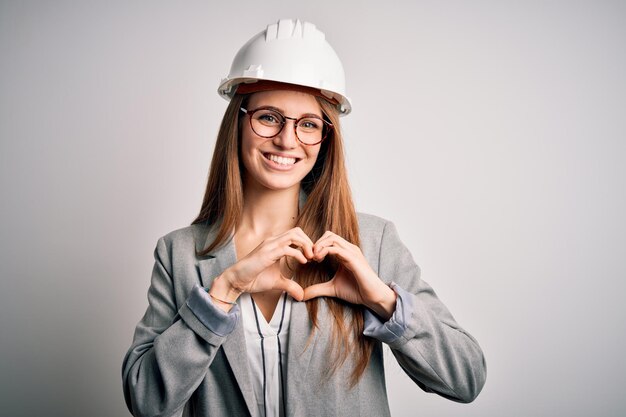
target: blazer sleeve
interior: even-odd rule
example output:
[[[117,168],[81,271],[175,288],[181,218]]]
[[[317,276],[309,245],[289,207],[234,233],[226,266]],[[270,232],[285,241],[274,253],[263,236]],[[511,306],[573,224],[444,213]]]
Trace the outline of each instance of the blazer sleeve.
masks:
[[[155,261],[148,293],[148,308],[135,330],[133,342],[123,361],[122,374],[125,399],[128,408],[134,416],[178,416],[182,415],[185,404],[202,381],[220,346],[234,328],[240,314],[237,305],[227,314],[213,305],[205,290],[198,286],[194,287],[185,303],[179,309],[176,303],[170,255],[170,249],[162,237],[158,242],[154,253]]]
[[[371,312],[367,312],[365,334],[388,344],[401,367],[413,381],[425,391],[435,393],[458,402],[471,402],[477,397],[485,383],[486,375],[486,365],[482,351],[476,340],[467,332],[458,325],[444,304],[440,301],[431,287],[420,278],[420,270],[409,251],[400,240],[393,223],[387,222],[384,226],[380,249],[378,270],[379,276],[383,281],[388,282],[398,295],[396,309],[393,315],[387,322],[383,323]]]

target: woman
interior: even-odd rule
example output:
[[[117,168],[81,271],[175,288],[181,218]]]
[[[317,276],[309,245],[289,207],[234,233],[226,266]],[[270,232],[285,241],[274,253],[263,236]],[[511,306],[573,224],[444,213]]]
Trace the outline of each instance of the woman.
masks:
[[[229,75],[217,90],[230,101],[218,135],[202,209],[192,225],[164,236],[157,244],[147,312],[137,327],[133,343],[123,363],[124,392],[128,407],[135,416],[240,416],[340,416],[389,415],[383,369],[382,344],[388,345],[407,374],[424,390],[461,402],[471,402],[479,393],[485,381],[485,365],[480,346],[456,322],[419,274],[419,270],[391,223],[373,216],[355,213],[345,171],[339,116],[351,112],[351,103],[345,95],[342,63],[313,24],[283,19],[249,41],[236,56]]]

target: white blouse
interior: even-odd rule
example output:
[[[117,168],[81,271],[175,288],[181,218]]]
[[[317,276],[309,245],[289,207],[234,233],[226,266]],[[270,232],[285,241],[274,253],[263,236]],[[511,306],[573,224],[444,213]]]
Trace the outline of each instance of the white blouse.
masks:
[[[253,388],[255,395],[260,417],[284,417],[285,385],[287,354],[287,342],[292,303],[293,299],[285,293],[281,296],[269,324],[249,293],[244,293],[239,298],[237,302],[241,310]]]

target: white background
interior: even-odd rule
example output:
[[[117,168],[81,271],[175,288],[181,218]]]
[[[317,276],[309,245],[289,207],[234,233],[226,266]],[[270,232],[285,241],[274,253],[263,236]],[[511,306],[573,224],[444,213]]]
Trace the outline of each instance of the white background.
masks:
[[[136,324],[145,309],[154,246],[159,236],[190,223],[199,210],[218,124],[227,104],[215,92],[239,46],[280,17],[298,17],[318,25],[344,62],[354,112],[344,119],[350,176],[357,208],[393,220],[429,282],[456,317],[479,341],[486,354],[489,379],[476,402],[463,406],[420,391],[395,365],[388,368],[388,388],[393,416],[617,416],[626,414],[625,316],[626,194],[626,5],[616,1],[549,1],[363,2],[266,0],[250,2],[139,1],[129,2],[22,1],[0,2],[0,403],[5,416],[127,416],[121,385],[121,363]]]

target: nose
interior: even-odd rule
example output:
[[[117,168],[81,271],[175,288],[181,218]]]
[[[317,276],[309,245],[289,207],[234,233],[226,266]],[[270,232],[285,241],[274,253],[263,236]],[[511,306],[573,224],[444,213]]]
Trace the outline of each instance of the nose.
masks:
[[[287,119],[285,124],[283,128],[279,134],[273,138],[273,143],[277,146],[286,149],[295,149],[298,145],[298,140],[295,129],[295,120]]]

